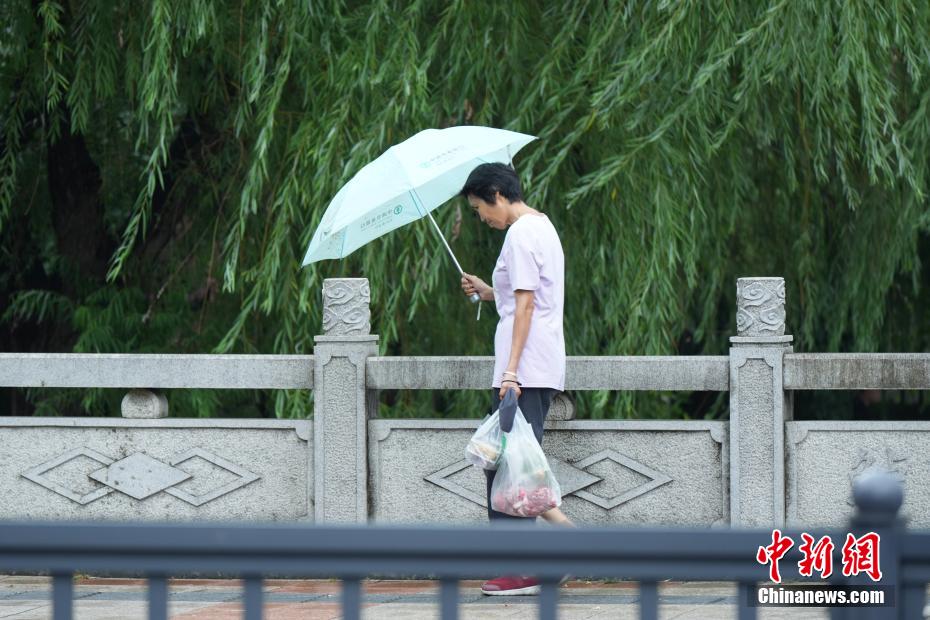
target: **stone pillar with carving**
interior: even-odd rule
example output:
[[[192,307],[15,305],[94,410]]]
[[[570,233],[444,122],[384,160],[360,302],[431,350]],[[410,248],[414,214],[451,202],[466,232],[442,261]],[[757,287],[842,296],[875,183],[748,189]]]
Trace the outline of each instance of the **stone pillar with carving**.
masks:
[[[792,394],[783,388],[783,356],[793,351],[791,335],[785,335],[785,282],[781,277],[756,277],[737,279],[737,336],[732,337],[729,353],[730,409],[730,522],[732,526],[769,528],[785,526],[785,422],[792,418]]]
[[[314,423],[313,446],[314,476],[314,517],[317,522],[366,522],[368,518],[368,500],[367,419],[377,411],[377,395],[366,387],[366,359],[377,354],[378,335],[370,335],[370,290],[367,278],[341,278],[323,280],[323,335],[315,337],[314,356]]]

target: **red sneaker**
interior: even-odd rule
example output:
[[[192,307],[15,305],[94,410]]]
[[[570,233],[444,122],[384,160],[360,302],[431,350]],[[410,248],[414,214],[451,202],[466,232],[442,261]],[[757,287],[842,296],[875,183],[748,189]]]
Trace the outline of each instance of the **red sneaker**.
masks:
[[[483,594],[488,595],[504,596],[519,595],[537,595],[540,591],[540,583],[538,579],[528,577],[516,576],[507,576],[498,578],[485,582],[482,586],[481,590]]]

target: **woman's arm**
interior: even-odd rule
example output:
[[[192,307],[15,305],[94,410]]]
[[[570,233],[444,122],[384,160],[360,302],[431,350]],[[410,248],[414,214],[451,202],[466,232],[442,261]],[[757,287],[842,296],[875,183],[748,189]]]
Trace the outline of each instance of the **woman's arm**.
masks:
[[[511,351],[506,370],[510,373],[504,378],[513,378],[516,374],[520,358],[529,333],[534,305],[535,294],[533,290],[521,290],[515,290],[515,310]],[[519,398],[521,392],[520,387],[512,383],[506,383],[501,386],[500,396],[502,399],[506,389],[515,389]]]

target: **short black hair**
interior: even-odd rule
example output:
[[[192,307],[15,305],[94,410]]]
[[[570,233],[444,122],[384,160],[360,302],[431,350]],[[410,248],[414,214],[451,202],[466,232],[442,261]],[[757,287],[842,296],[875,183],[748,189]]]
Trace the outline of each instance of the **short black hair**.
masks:
[[[513,167],[502,163],[486,163],[478,166],[470,173],[459,195],[467,198],[470,195],[475,196],[492,205],[495,201],[495,193],[498,192],[510,202],[523,201],[523,195],[519,179]]]

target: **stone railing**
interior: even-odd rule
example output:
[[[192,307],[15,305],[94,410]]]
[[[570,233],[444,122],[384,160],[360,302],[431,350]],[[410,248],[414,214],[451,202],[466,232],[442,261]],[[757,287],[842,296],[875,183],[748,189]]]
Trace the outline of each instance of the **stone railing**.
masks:
[[[0,417],[0,518],[294,520],[329,522],[472,522],[484,520],[484,477],[465,462],[462,450],[478,419],[377,419],[379,389],[489,389],[493,364],[491,357],[378,357],[376,335],[370,335],[369,291],[366,279],[337,279],[324,282],[323,334],[316,337],[313,355],[164,355],[0,354],[0,387],[98,387],[127,389],[120,418]],[[793,422],[792,391],[811,389],[930,389],[930,354],[795,354],[785,328],[783,279],[746,277],[737,282],[737,329],[727,356],[675,356],[568,357],[565,390],[697,390],[730,392],[730,421],[575,420],[571,399],[558,397],[550,410],[544,446],[562,487],[566,512],[580,522],[597,524],[740,525],[841,525],[852,513],[851,483],[861,474],[878,469],[895,472],[904,484],[907,500],[901,513],[916,525],[930,525],[930,498],[919,492],[929,469],[930,424],[922,422]],[[167,389],[315,389],[312,420],[202,419],[181,410],[168,418]]]

